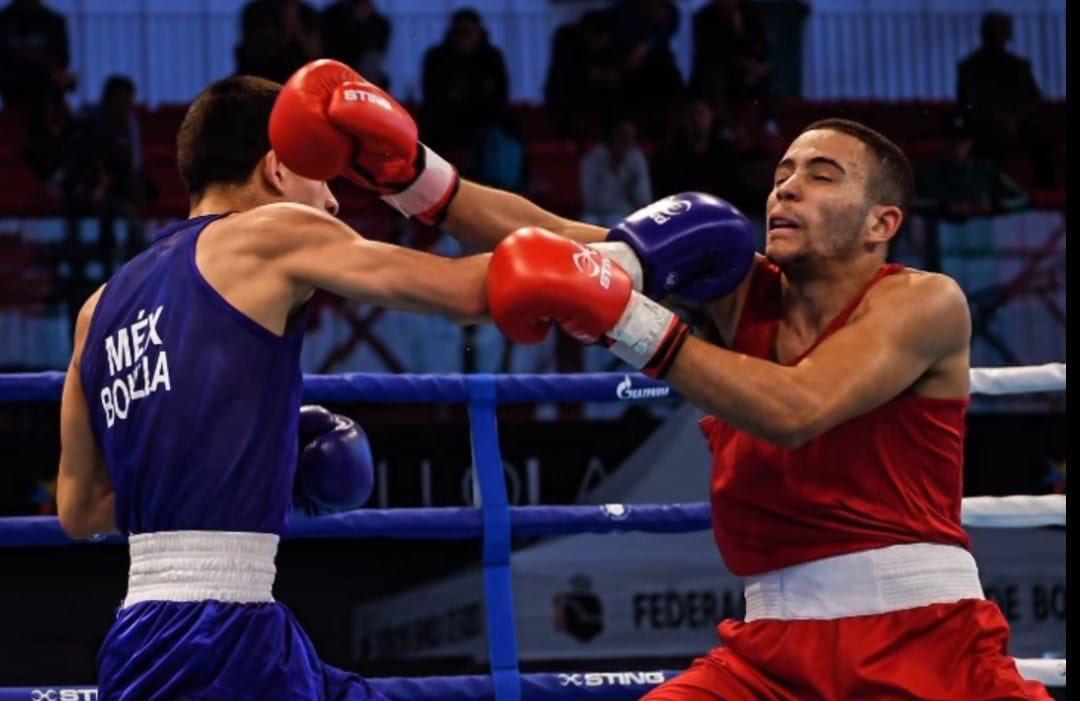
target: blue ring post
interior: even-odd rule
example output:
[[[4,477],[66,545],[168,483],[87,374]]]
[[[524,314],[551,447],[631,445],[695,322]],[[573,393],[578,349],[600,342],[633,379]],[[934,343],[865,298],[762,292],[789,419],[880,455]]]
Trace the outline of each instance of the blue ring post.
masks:
[[[504,479],[496,412],[498,401],[495,376],[488,374],[468,377],[470,423],[473,463],[480,489],[483,529],[483,561],[486,595],[486,608],[490,663],[496,701],[521,701],[522,685],[518,661],[510,559],[511,553],[511,517]]]

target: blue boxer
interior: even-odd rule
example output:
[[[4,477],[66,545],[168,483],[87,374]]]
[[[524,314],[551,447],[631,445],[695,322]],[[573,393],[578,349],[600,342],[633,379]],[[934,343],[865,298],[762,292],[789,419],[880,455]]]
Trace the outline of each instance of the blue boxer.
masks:
[[[362,678],[323,664],[309,639],[285,606],[272,598],[277,539],[292,511],[294,496],[308,513],[355,506],[370,494],[370,457],[363,434],[350,422],[318,409],[306,409],[300,426],[301,375],[299,357],[305,314],[296,314],[283,335],[275,335],[235,309],[206,282],[194,261],[195,246],[203,229],[218,215],[189,219],[159,231],[149,248],[122,268],[102,291],[85,341],[80,370],[95,438],[104,455],[115,491],[116,526],[129,536],[132,560],[127,597],[99,653],[99,699],[382,699]],[[306,444],[300,459],[298,441],[302,432]]]

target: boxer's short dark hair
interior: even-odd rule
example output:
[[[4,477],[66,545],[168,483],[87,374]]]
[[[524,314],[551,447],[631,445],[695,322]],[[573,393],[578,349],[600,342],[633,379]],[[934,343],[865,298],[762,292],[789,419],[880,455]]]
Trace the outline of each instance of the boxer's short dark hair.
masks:
[[[831,118],[817,121],[804,128],[802,133],[813,130],[827,129],[843,133],[855,138],[867,146],[875,160],[869,176],[868,194],[874,204],[897,205],[906,217],[910,214],[915,198],[915,190],[913,170],[909,160],[900,148],[885,136],[873,129],[858,122],[837,118]]]
[[[234,76],[213,82],[191,104],[180,126],[177,137],[177,154],[179,173],[190,195],[198,198],[212,185],[239,185],[247,182],[256,166],[271,147],[268,135],[269,118],[276,98],[283,86],[275,82],[252,76]]]

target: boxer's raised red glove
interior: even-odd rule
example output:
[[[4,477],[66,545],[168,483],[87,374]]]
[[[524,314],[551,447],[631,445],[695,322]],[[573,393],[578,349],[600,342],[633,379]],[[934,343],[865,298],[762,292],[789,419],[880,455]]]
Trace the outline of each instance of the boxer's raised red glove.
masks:
[[[438,224],[458,188],[459,178],[454,167],[420,142],[416,123],[406,110],[387,93],[344,64],[334,60],[320,59],[304,66],[287,81],[277,99],[270,118],[269,133],[274,151],[286,166],[303,177],[325,181],[342,174],[362,187],[376,192],[389,204],[404,214],[429,224]]]
[[[689,327],[672,312],[634,290],[629,275],[600,252],[541,229],[529,227],[516,231],[503,240],[494,250],[488,271],[487,290],[491,315],[498,326],[510,339],[523,343],[539,343],[555,323],[570,335],[586,343],[604,341],[615,355],[653,377],[663,377],[689,333]]]

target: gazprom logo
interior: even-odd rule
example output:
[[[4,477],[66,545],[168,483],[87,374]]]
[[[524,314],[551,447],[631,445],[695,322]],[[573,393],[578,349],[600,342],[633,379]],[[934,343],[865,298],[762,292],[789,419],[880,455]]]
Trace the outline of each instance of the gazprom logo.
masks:
[[[650,387],[634,387],[632,378],[628,373],[616,387],[616,397],[623,401],[642,399],[666,397],[670,394],[670,388],[666,386]]]

